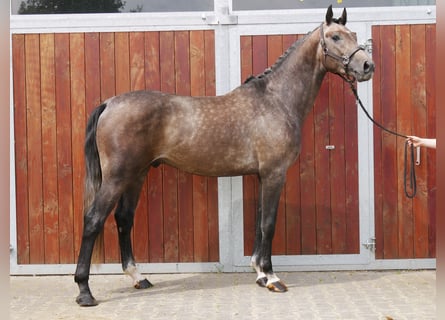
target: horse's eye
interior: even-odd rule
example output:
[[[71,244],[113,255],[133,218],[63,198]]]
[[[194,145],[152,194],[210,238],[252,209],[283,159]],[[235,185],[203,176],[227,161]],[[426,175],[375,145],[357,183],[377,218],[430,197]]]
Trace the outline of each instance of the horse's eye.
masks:
[[[332,38],[333,41],[336,42],[340,40],[341,39],[340,36],[336,35],[333,35]]]

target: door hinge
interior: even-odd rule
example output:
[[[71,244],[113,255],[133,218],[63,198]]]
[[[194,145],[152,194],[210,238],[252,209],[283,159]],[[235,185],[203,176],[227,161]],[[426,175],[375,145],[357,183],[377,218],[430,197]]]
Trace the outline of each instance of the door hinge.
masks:
[[[208,15],[204,14],[203,13],[202,18],[207,24],[212,25],[234,25],[238,24],[238,16],[236,15],[231,15],[228,7],[222,7],[214,14]]]
[[[372,237],[370,238],[364,243],[361,244],[367,249],[374,252],[376,247],[376,242],[374,241],[376,241],[375,237]]]

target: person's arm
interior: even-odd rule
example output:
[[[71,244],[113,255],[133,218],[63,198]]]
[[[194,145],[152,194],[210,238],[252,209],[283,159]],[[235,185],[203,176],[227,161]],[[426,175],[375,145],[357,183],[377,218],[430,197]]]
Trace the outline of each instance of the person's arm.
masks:
[[[414,147],[418,147],[423,146],[423,147],[432,148],[436,149],[436,139],[425,138],[421,138],[416,136],[408,136],[408,142],[413,144]]]

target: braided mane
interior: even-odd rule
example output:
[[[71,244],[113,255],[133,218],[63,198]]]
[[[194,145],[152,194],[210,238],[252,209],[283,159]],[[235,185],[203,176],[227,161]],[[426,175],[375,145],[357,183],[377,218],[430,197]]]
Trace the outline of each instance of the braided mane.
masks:
[[[280,66],[286,58],[304,42],[312,32],[308,32],[303,38],[299,39],[290,46],[276,61],[272,66],[267,68],[260,74],[255,76],[251,75],[244,81],[244,84],[256,79],[261,79],[268,75],[268,74],[272,72]]]

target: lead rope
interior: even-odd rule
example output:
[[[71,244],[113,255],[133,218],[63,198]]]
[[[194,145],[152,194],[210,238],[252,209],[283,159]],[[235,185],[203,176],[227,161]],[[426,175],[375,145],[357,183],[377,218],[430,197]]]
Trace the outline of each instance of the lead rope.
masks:
[[[415,170],[414,157],[414,147],[412,143],[410,147],[411,154],[410,157],[411,162],[409,170],[408,167],[408,147],[409,149],[408,141],[405,141],[404,158],[404,190],[407,197],[411,199],[415,197],[417,190]],[[363,105],[359,97],[356,89],[353,84],[353,82],[346,78],[342,77],[345,81],[349,83],[351,89],[355,97],[361,108],[371,122],[378,127],[383,130],[389,133],[399,137],[408,138],[408,136],[386,128],[382,125],[374,120],[369,114],[366,109]],[[408,191],[407,180],[407,172],[409,175],[409,187],[411,191]]]

